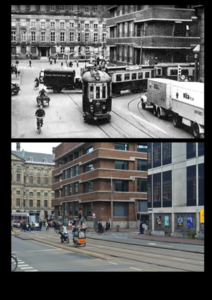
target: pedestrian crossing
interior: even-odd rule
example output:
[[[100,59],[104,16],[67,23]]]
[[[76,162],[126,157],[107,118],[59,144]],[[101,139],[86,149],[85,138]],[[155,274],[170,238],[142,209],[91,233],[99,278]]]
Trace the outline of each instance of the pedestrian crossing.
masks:
[[[23,261],[18,258],[18,269],[19,267],[22,271],[27,272],[37,272],[39,271],[35,269],[27,264]]]

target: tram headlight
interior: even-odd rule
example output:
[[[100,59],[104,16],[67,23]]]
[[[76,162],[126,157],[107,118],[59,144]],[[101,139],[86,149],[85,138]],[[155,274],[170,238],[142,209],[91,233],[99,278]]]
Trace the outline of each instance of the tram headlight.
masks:
[[[102,109],[106,109],[106,105],[102,105]]]
[[[90,105],[90,111],[93,112],[94,108],[94,106],[92,105]]]

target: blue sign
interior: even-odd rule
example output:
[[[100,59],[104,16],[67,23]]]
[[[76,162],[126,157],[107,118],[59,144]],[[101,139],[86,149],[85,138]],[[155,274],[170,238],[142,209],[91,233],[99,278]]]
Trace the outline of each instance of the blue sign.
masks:
[[[188,216],[187,219],[187,227],[193,227],[193,217],[192,216]]]
[[[164,220],[165,226],[169,226],[169,216],[165,216]]]

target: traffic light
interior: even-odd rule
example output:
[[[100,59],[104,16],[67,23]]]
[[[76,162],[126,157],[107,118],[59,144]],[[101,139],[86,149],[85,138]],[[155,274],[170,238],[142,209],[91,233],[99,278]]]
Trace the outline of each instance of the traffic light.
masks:
[[[140,221],[140,213],[136,213],[136,220],[139,221]]]

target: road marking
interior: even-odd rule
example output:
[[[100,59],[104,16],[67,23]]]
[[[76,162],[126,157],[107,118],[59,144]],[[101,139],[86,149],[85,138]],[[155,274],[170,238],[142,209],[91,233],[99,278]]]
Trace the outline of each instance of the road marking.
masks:
[[[152,126],[166,134],[169,134],[157,126],[141,118],[137,116],[131,112],[129,112],[132,116],[138,119],[140,120],[138,121],[143,121],[145,123]]]
[[[33,269],[33,267],[29,267],[31,266],[22,268],[20,269],[24,270]]]
[[[26,267],[30,265],[27,264],[23,264],[25,265],[21,265],[21,267]],[[18,263],[18,265],[19,265],[19,264]]]
[[[148,245],[156,245],[156,243],[148,243]]]
[[[137,268],[130,267],[130,269],[138,270],[139,271],[143,271],[141,269],[137,269]]]
[[[38,270],[34,269],[30,270],[28,270],[26,271],[33,272],[38,272]]]
[[[117,265],[119,264],[112,262],[108,262],[111,264]]]

